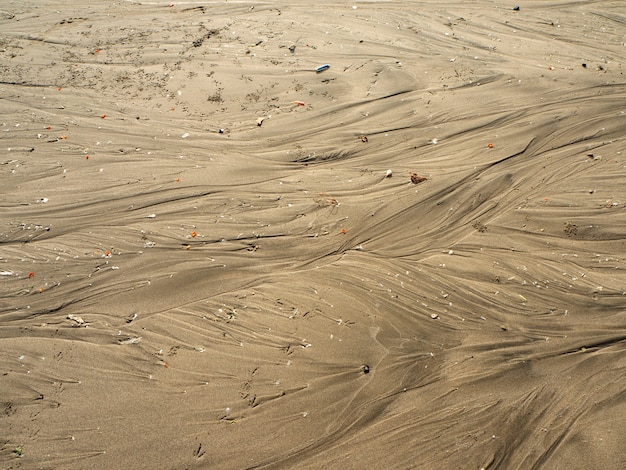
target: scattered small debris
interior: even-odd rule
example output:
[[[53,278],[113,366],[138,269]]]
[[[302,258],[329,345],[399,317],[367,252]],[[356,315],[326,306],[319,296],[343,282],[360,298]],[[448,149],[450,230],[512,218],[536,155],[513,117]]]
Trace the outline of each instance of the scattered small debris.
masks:
[[[576,236],[578,232],[578,228],[577,225],[570,222],[566,222],[565,224],[564,222],[564,228],[563,230],[565,234],[566,234],[568,238],[572,238]]]
[[[291,53],[294,53],[296,48],[296,46],[292,44],[293,45],[288,46],[290,47],[288,48]]]
[[[368,137],[364,135],[361,135],[360,138],[361,141],[364,142],[368,142]]]
[[[439,317],[438,314],[434,313],[430,314],[430,317],[433,319],[437,319]]]
[[[364,364],[361,368],[362,373],[364,374],[368,374],[370,371],[370,367],[366,364]]]
[[[324,207],[329,206],[336,207],[340,205],[339,201],[335,198],[329,195],[324,193],[319,193],[314,199],[314,200],[320,207]]]
[[[260,117],[256,119],[256,122],[257,126],[261,126],[263,123],[265,119],[265,117]]]
[[[392,170],[390,169],[389,168],[386,172],[386,173],[385,177],[388,178],[392,177]]]

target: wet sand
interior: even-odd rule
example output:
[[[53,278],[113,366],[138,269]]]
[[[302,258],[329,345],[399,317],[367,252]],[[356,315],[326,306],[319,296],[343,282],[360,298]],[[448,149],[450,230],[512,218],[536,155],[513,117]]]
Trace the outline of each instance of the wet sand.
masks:
[[[622,1],[524,2],[440,2],[117,2],[28,0],[0,5],[0,323],[1,467],[18,469],[150,468],[461,469],[617,469],[626,468],[626,139],[625,16]]]

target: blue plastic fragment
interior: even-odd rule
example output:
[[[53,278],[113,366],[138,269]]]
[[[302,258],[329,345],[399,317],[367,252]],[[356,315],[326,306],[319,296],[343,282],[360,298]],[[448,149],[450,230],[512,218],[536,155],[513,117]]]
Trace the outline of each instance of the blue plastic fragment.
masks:
[[[326,70],[330,68],[330,66],[329,64],[325,64],[316,68],[316,72],[318,73]]]

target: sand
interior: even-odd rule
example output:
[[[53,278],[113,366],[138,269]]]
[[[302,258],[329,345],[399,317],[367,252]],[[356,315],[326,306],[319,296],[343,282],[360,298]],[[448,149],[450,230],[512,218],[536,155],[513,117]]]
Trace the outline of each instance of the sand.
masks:
[[[16,469],[155,468],[446,469],[620,469],[626,467],[626,98],[625,56],[626,18],[622,1],[525,1],[520,3],[495,1],[216,2],[4,0],[0,6],[0,394],[2,401],[0,467]]]

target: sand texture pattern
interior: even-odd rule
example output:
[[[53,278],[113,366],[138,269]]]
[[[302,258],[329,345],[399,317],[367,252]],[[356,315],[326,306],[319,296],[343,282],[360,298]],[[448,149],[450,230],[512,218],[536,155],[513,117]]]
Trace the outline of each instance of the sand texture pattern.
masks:
[[[0,9],[0,467],[14,469],[252,469],[626,469],[626,14],[623,1],[524,1],[519,4],[499,1],[213,2],[3,0]]]

